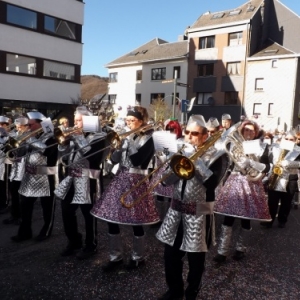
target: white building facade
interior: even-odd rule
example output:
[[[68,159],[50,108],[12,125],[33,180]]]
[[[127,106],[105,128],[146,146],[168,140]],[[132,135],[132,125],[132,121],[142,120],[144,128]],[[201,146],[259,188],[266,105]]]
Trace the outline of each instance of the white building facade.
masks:
[[[173,105],[173,96],[175,91],[177,100],[186,99],[186,86],[180,86],[181,83],[187,83],[187,69],[188,65],[187,60],[188,46],[187,41],[183,41],[174,43],[169,43],[155,39],[130,53],[108,64],[107,66],[109,74],[109,83],[108,90],[110,102],[114,104],[114,109],[118,112],[120,116],[125,116],[127,112],[127,107],[131,106],[138,105],[148,108],[154,99],[163,99],[171,108]],[[178,106],[176,106],[176,113],[178,118],[179,111]],[[176,81],[179,85],[175,84],[175,71],[177,75]],[[148,50],[143,54],[143,49]]]
[[[38,109],[46,113],[53,110],[64,110],[80,96],[80,76],[82,60],[82,30],[84,11],[84,2],[77,0],[45,0],[41,1],[29,0],[6,0],[0,2],[0,108],[3,114],[9,114],[11,110],[22,114],[27,110]]]

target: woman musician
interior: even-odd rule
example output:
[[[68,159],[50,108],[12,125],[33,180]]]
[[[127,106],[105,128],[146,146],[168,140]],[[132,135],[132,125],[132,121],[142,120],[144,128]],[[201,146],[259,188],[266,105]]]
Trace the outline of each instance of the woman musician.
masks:
[[[108,226],[109,244],[109,262],[103,266],[103,271],[110,271],[114,269],[123,262],[123,258],[119,225],[120,224],[132,225],[133,229],[133,247],[130,261],[127,267],[129,269],[136,268],[143,264],[145,260],[145,254],[144,250],[145,244],[145,234],[143,229],[143,225],[152,224],[159,222],[159,217],[155,205],[153,196],[149,194],[133,207],[129,209],[123,206],[120,201],[122,194],[131,189],[134,185],[145,177],[148,173],[148,165],[154,154],[154,145],[152,137],[153,129],[142,133],[135,133],[129,134],[127,138],[123,139],[120,149],[115,149],[111,156],[111,161],[116,164],[119,163],[120,167],[116,175],[108,186],[99,200],[92,209],[91,214],[97,218],[107,221]],[[126,121],[131,130],[137,130],[147,124],[148,118],[148,114],[146,109],[137,105],[128,111]],[[124,200],[132,203],[136,199],[149,188],[149,181],[145,181]]]

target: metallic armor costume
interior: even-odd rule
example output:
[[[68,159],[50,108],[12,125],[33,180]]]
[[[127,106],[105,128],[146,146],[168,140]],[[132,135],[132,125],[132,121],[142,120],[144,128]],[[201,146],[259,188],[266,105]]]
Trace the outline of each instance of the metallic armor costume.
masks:
[[[103,139],[106,135],[105,133],[98,133],[96,134],[89,134],[86,138],[82,135],[74,135],[72,138],[73,143],[68,147],[59,146],[59,150],[68,153],[76,149],[82,149],[74,153],[69,155],[68,163],[71,164],[68,168],[68,174],[66,178],[62,180],[54,192],[57,197],[61,199],[65,198],[72,184],[74,185],[75,190],[73,199],[71,203],[74,204],[91,204],[92,200],[90,194],[90,179],[96,179],[97,181],[96,195],[95,196],[97,200],[100,196],[100,164],[97,169],[91,169],[89,159],[84,158],[84,154],[91,149],[90,143],[93,143],[99,139]]]
[[[180,250],[190,252],[207,252],[206,231],[207,226],[206,221],[206,215],[213,215],[213,210],[214,202],[206,202],[206,189],[203,185],[203,182],[213,174],[208,168],[211,161],[214,161],[213,156],[214,158],[222,154],[212,147],[211,146],[202,157],[196,161],[196,175],[191,179],[187,181],[180,180],[175,175],[170,177],[167,184],[171,184],[173,179],[177,178],[177,182],[174,182],[174,193],[170,208],[169,209],[161,227],[156,235],[159,240],[171,246],[173,246],[176,236],[178,227],[182,219],[183,222],[183,241]],[[184,191],[184,193],[182,192],[183,184],[186,184]],[[198,163],[202,161],[204,162],[204,164]]]
[[[25,174],[21,183],[19,191],[20,194],[26,197],[43,197],[50,196],[50,188],[48,179],[48,175],[52,175],[57,174],[58,170],[58,166],[47,166],[47,157],[42,154],[47,147],[45,143],[48,139],[52,137],[52,133],[45,133],[38,139],[32,137],[27,140],[27,142],[30,146],[31,150],[26,157],[25,168]]]

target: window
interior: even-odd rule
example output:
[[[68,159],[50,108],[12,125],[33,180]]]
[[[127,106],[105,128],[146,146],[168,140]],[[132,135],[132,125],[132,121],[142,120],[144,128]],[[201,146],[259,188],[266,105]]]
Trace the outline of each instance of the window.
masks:
[[[274,115],[274,103],[269,103],[268,106],[268,116],[270,116]]]
[[[227,63],[227,75],[241,75],[241,62],[230,62],[232,63]]]
[[[166,79],[166,68],[156,68],[151,70],[151,80],[162,80]]]
[[[256,78],[255,81],[255,90],[258,91],[263,91],[264,81],[264,79],[262,78]]]
[[[225,13],[217,13],[213,15],[211,19],[218,19],[223,17]]]
[[[180,78],[180,70],[181,70],[180,66],[175,66],[173,69],[173,78],[175,78],[175,71],[177,71],[177,78]]]
[[[111,94],[109,95],[108,96],[108,97],[110,104],[116,104],[117,95],[115,94]]]
[[[37,29],[37,13],[34,12],[26,9],[7,4],[7,23],[9,23],[28,28],[33,29]]]
[[[48,16],[44,16],[44,29],[46,33],[49,33],[57,35],[71,39],[76,40],[76,24],[66,21],[58,19],[53,17]]]
[[[59,79],[71,80],[73,81],[75,77],[75,67],[76,66],[67,64],[50,61],[45,60],[43,66],[43,76],[46,77],[61,78]]]
[[[142,81],[142,70],[137,70],[136,73],[136,81]]]
[[[260,103],[254,103],[253,108],[253,115],[261,115],[262,111],[262,104]]]
[[[277,59],[273,59],[271,62],[272,69],[273,68],[277,68],[278,66],[278,60]]]
[[[207,100],[211,97],[212,97],[212,93],[197,93],[197,104],[208,105],[211,103]]]
[[[231,46],[242,45],[242,41],[243,33],[241,32],[236,32],[234,33],[230,33],[229,36],[229,46]]]
[[[224,104],[227,105],[237,105],[238,103],[238,92],[234,91],[230,91],[232,92],[225,92],[225,99]]]
[[[210,36],[206,37],[201,37],[199,40],[199,49],[212,48],[214,48],[215,44],[215,36]]]
[[[112,83],[119,81],[118,80],[118,73],[116,72],[112,73],[110,73],[109,76],[109,82]]]
[[[34,75],[36,74],[36,59],[31,57],[16,55],[18,54],[6,54],[6,71],[11,72],[21,73],[25,74]]]
[[[141,105],[141,99],[142,101],[141,96],[143,95],[139,94],[136,94],[135,104],[137,105]]]
[[[150,104],[154,103],[152,102],[156,100],[164,101],[165,95],[164,93],[152,93],[150,97]]]
[[[214,74],[214,64],[212,63],[210,64],[202,64],[198,65],[198,76],[213,76]]]

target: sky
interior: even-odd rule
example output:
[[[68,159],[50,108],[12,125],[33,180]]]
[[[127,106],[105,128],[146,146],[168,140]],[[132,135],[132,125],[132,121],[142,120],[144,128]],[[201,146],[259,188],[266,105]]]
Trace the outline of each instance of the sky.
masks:
[[[148,1],[142,0],[86,0],[84,10],[83,41],[83,50],[82,75],[98,75],[104,77],[108,77],[108,70],[105,65],[155,38],[160,38],[169,42],[176,42],[179,35],[182,35],[187,27],[192,25],[202,14],[208,11],[213,12],[237,8],[239,6],[247,2],[247,0],[155,0]],[[300,16],[300,0],[281,0],[280,2]]]

